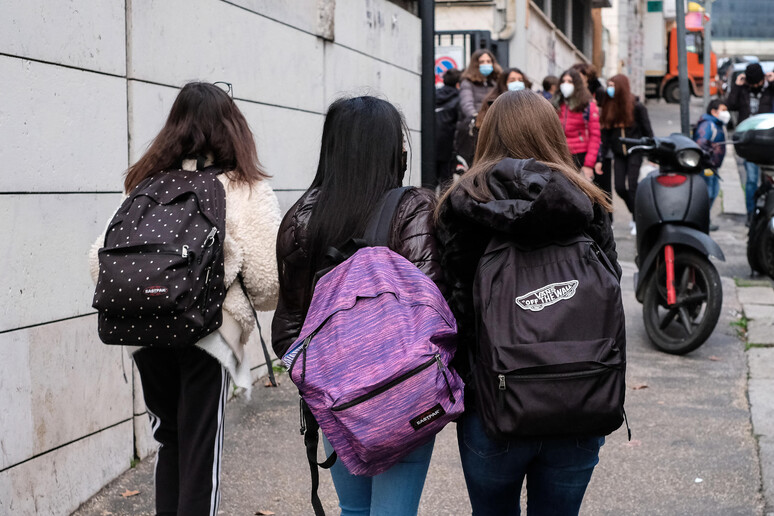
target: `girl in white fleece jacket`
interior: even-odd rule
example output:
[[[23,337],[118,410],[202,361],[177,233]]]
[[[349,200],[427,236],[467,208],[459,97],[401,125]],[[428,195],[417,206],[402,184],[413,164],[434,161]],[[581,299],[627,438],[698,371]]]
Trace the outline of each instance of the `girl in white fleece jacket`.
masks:
[[[181,168],[195,174],[198,167],[213,165],[226,171],[218,176],[226,192],[226,230],[223,242],[226,296],[223,302],[223,322],[220,328],[189,347],[177,348],[146,347],[130,349],[139,371],[154,437],[159,443],[156,471],[156,514],[217,515],[220,493],[219,484],[223,431],[223,413],[230,380],[249,392],[252,384],[250,370],[245,353],[245,344],[257,333],[251,305],[260,312],[276,308],[278,281],[275,248],[280,212],[276,197],[259,165],[253,137],[245,119],[229,95],[217,86],[206,83],[190,83],[182,89],[171,109],[167,122],[142,158],[127,171],[124,188],[127,193],[145,179],[165,169]],[[104,234],[93,245],[89,256],[92,276],[96,282],[99,271],[97,252],[104,242]],[[241,272],[250,300],[246,297],[237,278]]]

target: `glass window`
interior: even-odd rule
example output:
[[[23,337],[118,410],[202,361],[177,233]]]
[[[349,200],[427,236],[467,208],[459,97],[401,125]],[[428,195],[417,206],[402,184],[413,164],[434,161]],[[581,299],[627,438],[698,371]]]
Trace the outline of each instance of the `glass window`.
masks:
[[[552,0],[551,7],[551,19],[558,29],[566,34],[567,32],[567,0]]]

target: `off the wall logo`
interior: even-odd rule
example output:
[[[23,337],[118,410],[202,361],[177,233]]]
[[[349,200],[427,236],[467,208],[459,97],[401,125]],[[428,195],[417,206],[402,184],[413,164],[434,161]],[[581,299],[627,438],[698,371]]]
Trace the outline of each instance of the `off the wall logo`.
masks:
[[[550,284],[516,298],[515,303],[524,310],[536,311],[540,311],[547,306],[552,305],[562,300],[570,299],[575,295],[578,284],[578,280],[569,280],[571,281]]]

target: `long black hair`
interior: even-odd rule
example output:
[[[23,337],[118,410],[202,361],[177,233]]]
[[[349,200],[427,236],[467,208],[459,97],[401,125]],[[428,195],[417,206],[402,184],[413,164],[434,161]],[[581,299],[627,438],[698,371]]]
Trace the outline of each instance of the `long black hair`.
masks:
[[[389,102],[371,96],[337,99],[329,108],[324,122],[320,155],[317,173],[308,191],[318,189],[317,198],[310,217],[308,229],[310,248],[311,270],[316,271],[323,265],[326,252],[331,247],[341,247],[349,241],[362,235],[372,210],[386,191],[401,185],[405,171],[405,161],[403,145],[404,135],[408,135],[405,122],[399,111]]]

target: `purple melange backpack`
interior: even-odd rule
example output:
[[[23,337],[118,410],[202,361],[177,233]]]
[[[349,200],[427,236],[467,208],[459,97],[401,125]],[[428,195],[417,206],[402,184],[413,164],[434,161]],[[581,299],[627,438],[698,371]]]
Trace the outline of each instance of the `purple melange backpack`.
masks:
[[[390,190],[375,211],[364,236],[365,242],[375,247],[363,247],[318,280],[300,336],[283,358],[292,379],[336,454],[323,465],[330,467],[337,456],[352,474],[371,476],[384,472],[406,455],[427,442],[447,424],[463,413],[463,382],[449,364],[456,351],[456,322],[438,287],[411,262],[386,247],[392,218],[405,188]],[[313,469],[313,492],[315,488],[316,456],[316,438],[312,449],[306,438],[308,456]]]

